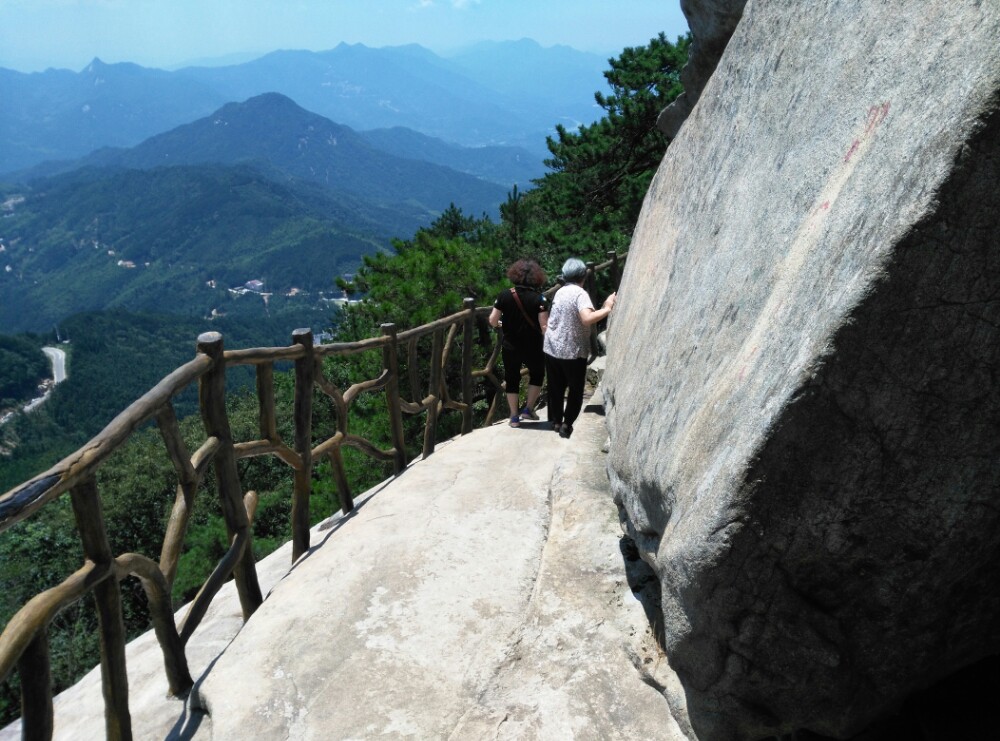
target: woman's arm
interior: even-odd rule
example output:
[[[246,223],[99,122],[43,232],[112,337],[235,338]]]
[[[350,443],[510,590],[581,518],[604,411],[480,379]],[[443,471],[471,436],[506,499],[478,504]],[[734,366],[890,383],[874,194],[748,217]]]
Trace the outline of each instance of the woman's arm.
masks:
[[[543,334],[547,331],[547,327],[549,312],[540,312],[538,315],[538,321],[540,329]]]
[[[501,317],[501,312],[497,307],[493,307],[488,319],[489,325],[495,328],[500,325]]]
[[[614,306],[616,299],[616,292],[608,296],[601,309],[595,310],[591,308],[587,308],[579,310],[580,321],[586,326],[592,325],[602,320],[608,316]]]

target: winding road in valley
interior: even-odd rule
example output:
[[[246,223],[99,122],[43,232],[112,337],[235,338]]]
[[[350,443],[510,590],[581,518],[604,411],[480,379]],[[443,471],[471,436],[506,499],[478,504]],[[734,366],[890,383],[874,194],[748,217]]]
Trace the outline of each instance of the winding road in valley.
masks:
[[[64,350],[54,347],[43,347],[43,352],[49,357],[52,364],[54,383],[58,384],[67,378],[66,370],[66,354]]]
[[[67,376],[66,369],[66,354],[64,350],[56,347],[43,347],[42,350],[49,357],[52,367],[52,373],[53,383],[47,387],[44,393],[40,396],[33,399],[22,407],[23,412],[30,412],[42,404],[47,399],[55,385],[65,380]],[[15,414],[11,412],[3,415],[0,419],[0,424],[4,424]]]

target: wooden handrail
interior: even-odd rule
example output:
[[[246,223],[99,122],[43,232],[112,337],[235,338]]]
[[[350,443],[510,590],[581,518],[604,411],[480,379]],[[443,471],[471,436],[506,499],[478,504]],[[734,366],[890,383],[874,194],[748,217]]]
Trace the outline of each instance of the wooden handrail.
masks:
[[[125,442],[134,431],[157,414],[175,396],[204,374],[211,366],[211,361],[203,356],[199,356],[169,374],[152,389],[118,415],[97,435],[81,448],[44,472],[4,494],[0,499],[0,533],[29,516],[41,507],[65,492],[92,472],[112,453]]]
[[[146,593],[171,693],[182,694],[193,686],[184,648],[225,579],[234,576],[245,620],[262,602],[252,547],[252,523],[258,499],[254,490],[244,494],[237,459],[271,454],[289,465],[293,479],[292,521],[293,561],[309,549],[309,503],[314,462],[324,457],[330,462],[342,510],[348,513],[354,505],[342,458],[342,447],[351,447],[380,462],[391,462],[397,476],[408,465],[402,414],[426,414],[421,455],[428,457],[434,452],[440,415],[450,409],[462,415],[461,434],[473,432],[476,385],[488,385],[485,396],[493,398],[483,424],[490,425],[505,389],[495,370],[503,336],[499,331],[483,368],[474,368],[474,336],[492,307],[476,307],[473,299],[466,298],[462,310],[419,327],[400,331],[392,324],[381,325],[381,335],[354,342],[314,345],[311,330],[295,330],[291,346],[224,350],[222,336],[211,331],[198,337],[197,356],[169,374],[121,413],[89,442],[54,466],[0,496],[0,534],[69,491],[81,541],[84,565],[60,584],[33,597],[12,617],[0,635],[0,682],[17,667],[21,676],[23,727],[29,738],[49,738],[53,728],[48,629],[58,613],[90,592],[97,603],[107,738],[131,738],[119,581],[138,577]],[[154,419],[179,482],[158,562],[136,553],[113,556],[105,530],[96,474],[107,458],[124,444],[137,429]],[[175,624],[170,598],[197,492],[211,465],[231,545],[200,589],[179,626]],[[255,366],[259,439],[234,441],[226,407],[226,368],[243,365]],[[350,431],[349,410],[360,395],[384,392],[392,447],[386,450]],[[343,392],[323,373],[323,360],[380,351],[383,365],[375,378],[356,381]],[[294,362],[294,440],[285,442],[278,431],[274,389],[274,362]],[[188,453],[173,406],[173,399],[197,381],[205,439],[193,453]],[[335,405],[336,428],[314,443],[312,390],[320,389]],[[585,284],[592,292],[595,274],[608,271],[616,290],[626,254],[609,253],[606,263],[589,263]],[[461,341],[460,398],[452,396],[448,373]],[[418,343],[431,337],[426,385],[421,384]],[[409,401],[400,396],[400,347],[404,354]],[[545,292],[550,297],[560,288],[557,284]]]

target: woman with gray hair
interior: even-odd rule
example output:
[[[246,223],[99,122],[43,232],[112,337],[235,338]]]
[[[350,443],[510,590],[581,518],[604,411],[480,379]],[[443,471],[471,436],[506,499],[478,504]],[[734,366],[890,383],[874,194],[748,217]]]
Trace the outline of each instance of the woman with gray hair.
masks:
[[[570,258],[562,266],[562,276],[567,284],[559,289],[552,300],[544,342],[549,393],[548,418],[553,428],[564,438],[569,438],[573,431],[573,425],[582,408],[587,362],[590,350],[590,327],[608,316],[615,305],[616,293],[612,293],[605,301],[601,309],[595,310],[589,295],[583,286],[587,271],[586,265],[578,258]]]

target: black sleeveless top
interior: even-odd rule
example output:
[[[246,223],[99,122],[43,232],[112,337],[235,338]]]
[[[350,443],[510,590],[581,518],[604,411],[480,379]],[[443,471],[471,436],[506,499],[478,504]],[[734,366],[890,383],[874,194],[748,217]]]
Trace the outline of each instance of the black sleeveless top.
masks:
[[[538,314],[548,312],[549,308],[545,296],[532,288],[523,286],[516,286],[515,289],[526,314],[531,320],[530,325],[522,313],[510,289],[501,292],[494,303],[494,307],[500,310],[504,337],[504,345],[518,350],[532,350],[541,347],[543,337],[538,319]]]

